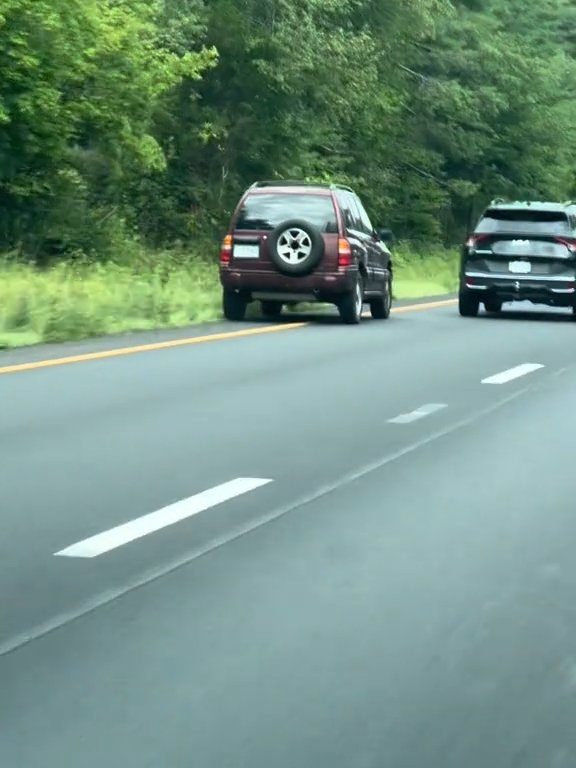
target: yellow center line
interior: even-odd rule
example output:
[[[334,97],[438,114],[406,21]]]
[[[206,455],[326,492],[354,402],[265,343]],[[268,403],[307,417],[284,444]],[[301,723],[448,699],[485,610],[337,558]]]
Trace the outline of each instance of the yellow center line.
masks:
[[[440,307],[456,305],[458,300],[456,299],[448,299],[446,300],[441,300],[419,304],[409,305],[393,308],[392,313],[401,313],[421,311]]]
[[[203,336],[191,337],[131,346],[50,359],[9,365],[0,368],[0,375],[60,366],[137,354],[147,352],[239,338],[282,332],[308,326],[310,322],[296,322],[211,334]],[[435,308],[454,304],[456,300],[444,300],[412,305],[395,308],[393,313],[409,312]]]

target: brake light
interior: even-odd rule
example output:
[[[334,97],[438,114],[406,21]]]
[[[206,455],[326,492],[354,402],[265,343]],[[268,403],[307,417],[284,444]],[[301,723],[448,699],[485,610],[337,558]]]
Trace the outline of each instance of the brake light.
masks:
[[[221,246],[220,255],[220,265],[227,265],[230,263],[232,256],[233,239],[232,235],[227,235],[224,239]]]
[[[576,253],[576,240],[571,238],[567,238],[555,237],[555,241],[563,245],[572,253]]]
[[[352,262],[352,251],[351,246],[348,240],[344,238],[339,238],[338,243],[338,267],[343,268],[351,266]]]
[[[466,247],[474,249],[482,240],[488,239],[488,234],[477,234],[469,236],[466,242]]]

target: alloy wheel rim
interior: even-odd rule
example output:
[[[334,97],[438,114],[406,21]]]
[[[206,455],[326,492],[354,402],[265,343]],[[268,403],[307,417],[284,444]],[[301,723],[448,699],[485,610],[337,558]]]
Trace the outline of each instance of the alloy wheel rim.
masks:
[[[280,259],[288,265],[292,266],[300,264],[308,259],[312,251],[312,242],[308,233],[299,228],[289,228],[282,233],[278,239],[277,248],[277,252]]]
[[[355,304],[357,317],[361,317],[363,303],[362,288],[360,281],[357,282],[356,289]]]

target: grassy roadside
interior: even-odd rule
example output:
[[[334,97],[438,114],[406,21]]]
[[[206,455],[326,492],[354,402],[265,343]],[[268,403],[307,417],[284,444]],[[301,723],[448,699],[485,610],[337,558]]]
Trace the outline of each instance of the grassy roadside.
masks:
[[[0,349],[44,342],[57,342],[138,330],[177,327],[214,320],[220,317],[220,291],[216,266],[199,260],[187,261],[180,259],[176,262],[170,255],[158,254],[151,260],[143,261],[137,266],[90,264],[84,265],[62,264],[48,270],[40,271],[23,264],[0,262]],[[440,251],[422,256],[401,247],[395,252],[395,298],[415,298],[452,292],[456,285],[456,254],[451,251]]]
[[[458,279],[458,251],[438,248],[431,252],[423,253],[412,250],[404,244],[394,250],[394,296],[399,299],[414,299],[451,293],[457,291]]]

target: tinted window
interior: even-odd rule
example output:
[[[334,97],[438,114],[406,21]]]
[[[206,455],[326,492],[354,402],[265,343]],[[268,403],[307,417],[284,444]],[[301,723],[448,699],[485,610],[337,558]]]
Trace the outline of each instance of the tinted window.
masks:
[[[368,215],[361,202],[358,198],[355,197],[358,208],[360,215],[362,231],[368,234],[372,234],[374,230]]]
[[[340,206],[345,226],[347,230],[353,230],[362,231],[359,213],[357,209],[353,195],[351,193],[343,191],[337,192],[337,196]]]
[[[337,233],[338,229],[332,196],[305,194],[275,194],[256,194],[248,196],[241,207],[235,227],[236,230],[271,230],[289,219],[300,219],[309,222],[325,233]]]
[[[570,227],[567,215],[561,212],[557,212],[537,210],[500,209],[487,211],[476,228],[476,232],[489,234],[508,233],[539,234],[545,235],[549,234],[570,233]]]

